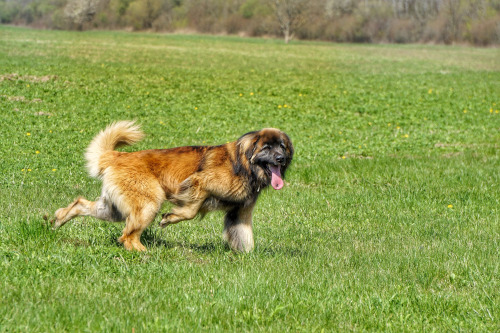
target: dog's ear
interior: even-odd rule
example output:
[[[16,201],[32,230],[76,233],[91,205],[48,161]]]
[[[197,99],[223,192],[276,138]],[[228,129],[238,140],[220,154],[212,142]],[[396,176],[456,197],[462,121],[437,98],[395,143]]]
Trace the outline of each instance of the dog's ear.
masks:
[[[257,142],[259,141],[260,137],[260,131],[254,131],[245,134],[238,139],[237,141],[237,145],[238,145],[241,152],[246,156],[250,162],[256,150],[257,146]]]
[[[294,148],[290,139],[286,133],[282,132],[281,131],[282,139],[282,140],[286,148],[286,161],[282,168],[282,175],[284,178],[287,169],[289,166],[292,160],[294,153]]]
[[[290,139],[286,133],[282,132],[283,137],[283,141],[286,147],[287,153],[287,158],[286,165],[288,166],[290,163],[293,157],[294,152],[294,148]]]

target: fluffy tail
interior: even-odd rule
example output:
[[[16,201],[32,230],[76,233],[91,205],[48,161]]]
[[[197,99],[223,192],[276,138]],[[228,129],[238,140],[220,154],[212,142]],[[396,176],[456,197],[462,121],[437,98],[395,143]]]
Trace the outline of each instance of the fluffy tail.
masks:
[[[100,176],[103,170],[99,163],[102,155],[107,152],[112,151],[117,147],[121,145],[131,145],[139,141],[143,138],[144,134],[140,129],[140,125],[136,125],[134,121],[119,121],[114,123],[113,123],[107,127],[97,135],[94,138],[86,150],[85,157],[87,161],[87,168],[91,176],[96,178]]]

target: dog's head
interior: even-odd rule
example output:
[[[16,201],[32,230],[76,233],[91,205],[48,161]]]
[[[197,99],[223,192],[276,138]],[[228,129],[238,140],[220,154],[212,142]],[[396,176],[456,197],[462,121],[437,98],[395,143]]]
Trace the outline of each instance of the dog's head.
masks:
[[[281,189],[284,185],[283,180],[286,170],[290,164],[293,156],[294,151],[292,143],[289,137],[283,132],[274,128],[266,128],[259,131],[247,133],[240,138],[238,142],[245,156],[249,161],[251,169],[266,186],[270,184],[277,190]]]

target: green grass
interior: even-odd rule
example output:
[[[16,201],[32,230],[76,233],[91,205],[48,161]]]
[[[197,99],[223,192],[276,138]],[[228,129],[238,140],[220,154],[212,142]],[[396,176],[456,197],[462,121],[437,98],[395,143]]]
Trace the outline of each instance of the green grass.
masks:
[[[500,111],[500,49],[414,45],[344,45],[296,42],[286,46],[282,41],[225,37],[138,34],[111,32],[59,32],[0,27],[0,158],[0,332],[95,331],[139,332],[184,331],[500,331],[499,301]],[[127,252],[117,241],[123,226],[80,217],[54,233],[41,218],[81,195],[93,199],[99,196],[100,182],[87,176],[83,154],[90,139],[110,122],[122,119],[138,119],[148,136],[129,150],[199,144],[216,144],[232,141],[247,131],[273,126],[288,132],[294,143],[296,154],[283,191],[266,190],[261,196],[254,213],[255,252],[243,256],[229,251],[221,238],[223,214],[215,213],[160,230],[157,219],[142,237],[148,253]]]

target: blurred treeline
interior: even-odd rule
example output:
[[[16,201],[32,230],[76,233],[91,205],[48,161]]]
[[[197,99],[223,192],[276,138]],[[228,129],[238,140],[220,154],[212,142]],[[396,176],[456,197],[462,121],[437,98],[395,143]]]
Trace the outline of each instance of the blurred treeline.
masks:
[[[86,30],[91,29],[123,29],[163,31],[167,32],[184,31],[219,34],[237,34],[249,36],[281,36],[285,33],[294,38],[342,42],[407,43],[469,43],[477,45],[500,45],[500,0],[289,0],[0,0],[0,22],[6,24],[27,25],[41,28]]]

